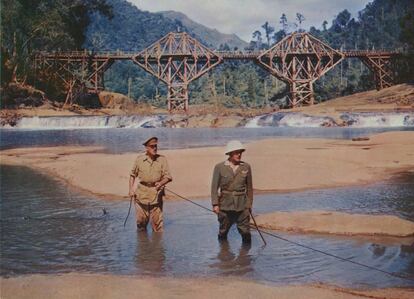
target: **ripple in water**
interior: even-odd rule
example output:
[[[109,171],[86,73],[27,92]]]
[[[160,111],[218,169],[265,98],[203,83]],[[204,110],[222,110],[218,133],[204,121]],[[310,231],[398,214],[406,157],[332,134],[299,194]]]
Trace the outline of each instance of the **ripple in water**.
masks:
[[[125,229],[123,224],[128,208],[128,201],[111,201],[92,198],[78,194],[57,181],[24,167],[1,166],[1,276],[7,276],[37,273],[58,273],[75,272],[126,274],[138,274],[156,276],[237,276],[275,284],[320,282],[351,287],[385,287],[410,286],[409,282],[334,259],[265,235],[268,245],[263,247],[259,236],[254,232],[252,247],[243,247],[235,227],[230,231],[228,243],[219,244],[216,237],[218,224],[214,215],[186,202],[177,201],[165,203],[165,232],[161,234],[137,234],[132,214]],[[342,188],[257,196],[255,202],[255,213],[261,213],[282,210],[328,209],[355,212],[392,214],[409,219],[414,219],[413,195],[414,185],[412,177],[391,184],[385,183],[364,187]],[[414,278],[414,250],[408,243],[403,246],[400,242],[358,238],[277,233],[285,238],[388,271]],[[209,200],[201,200],[197,202],[209,207]]]

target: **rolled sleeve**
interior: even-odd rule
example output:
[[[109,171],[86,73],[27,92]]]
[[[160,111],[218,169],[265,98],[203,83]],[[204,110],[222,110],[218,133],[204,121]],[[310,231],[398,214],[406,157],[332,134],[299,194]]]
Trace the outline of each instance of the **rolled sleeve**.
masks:
[[[137,177],[138,175],[139,170],[138,159],[136,159],[132,168],[130,172],[130,176]]]
[[[167,160],[168,159],[164,159],[166,158],[162,159],[162,179],[169,179],[167,180],[172,181],[172,177],[169,166]]]

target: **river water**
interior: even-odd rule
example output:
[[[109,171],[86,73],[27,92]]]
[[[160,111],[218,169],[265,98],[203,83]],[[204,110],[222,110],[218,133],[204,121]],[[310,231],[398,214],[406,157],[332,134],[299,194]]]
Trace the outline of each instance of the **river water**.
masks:
[[[348,263],[266,236],[268,245],[263,247],[259,236],[253,232],[253,245],[249,248],[243,247],[236,229],[231,230],[228,243],[220,245],[217,240],[217,221],[214,215],[188,202],[174,201],[165,203],[165,232],[161,234],[140,234],[136,232],[133,212],[125,228],[123,224],[128,208],[128,201],[98,199],[77,192],[58,180],[24,167],[10,166],[1,166],[1,276],[9,276],[37,273],[51,274],[73,272],[185,277],[236,276],[273,284],[320,282],[349,287],[381,287],[414,286],[414,282],[393,277]],[[395,215],[414,221],[414,174],[410,173],[394,180],[365,186],[315,190],[299,192],[259,195],[255,197],[254,212],[258,214],[267,212],[323,209],[358,213]],[[239,138],[246,141],[274,136],[287,136],[288,133],[255,129],[234,130],[185,129],[107,130],[53,131],[2,131],[2,147],[6,148],[30,145],[58,145],[63,144],[104,145],[112,152],[122,152],[136,149],[143,138],[155,134],[164,138],[163,144],[164,148],[194,147],[207,144],[223,144],[229,138]],[[276,232],[280,236],[348,259],[414,279],[414,256],[413,239],[371,238],[359,238],[294,234]],[[312,134],[298,131],[296,136],[344,138],[372,133],[362,130],[342,130],[318,129]],[[209,200],[205,199],[196,202],[209,208]],[[182,138],[180,143],[174,138]]]
[[[349,139],[383,132],[396,131],[414,131],[414,127],[346,128],[317,128],[307,127],[303,128],[289,127],[262,127],[260,128],[177,128],[173,129],[165,128],[150,128],[146,129],[138,128],[81,129],[39,130],[9,129],[0,129],[0,149],[22,147],[53,146],[64,145],[89,145],[106,147],[107,152],[118,153],[142,150],[142,142],[151,136],[158,136],[161,149],[184,148],[225,145],[231,139],[237,139],[244,142],[269,138],[324,138]]]

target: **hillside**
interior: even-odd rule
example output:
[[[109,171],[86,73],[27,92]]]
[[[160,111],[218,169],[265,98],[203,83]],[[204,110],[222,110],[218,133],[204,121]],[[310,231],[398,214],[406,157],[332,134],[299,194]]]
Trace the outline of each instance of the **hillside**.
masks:
[[[214,29],[209,28],[192,20],[182,13],[173,11],[169,11],[158,13],[153,13],[141,10],[136,6],[124,0],[106,0],[106,2],[112,6],[113,18],[109,19],[97,13],[93,14],[86,35],[85,48],[100,50],[123,50],[128,51],[135,50],[141,50],[148,46],[169,32],[179,30],[188,32],[207,46],[218,48],[222,45],[226,44],[231,48],[237,47],[242,49],[249,45],[234,34],[224,34]]]
[[[311,115],[327,115],[335,117],[344,112],[382,112],[405,111],[414,111],[414,84],[400,84],[381,90],[371,90],[333,99],[313,106],[303,107],[285,110],[283,111],[302,112]]]
[[[220,46],[224,41],[231,49],[233,41],[241,42],[236,36],[223,34],[196,23],[179,12],[152,13],[142,10],[126,0],[107,0],[79,1],[80,7],[71,5],[71,1],[57,2],[44,0],[36,1],[10,1],[2,0],[2,58],[1,62],[2,88],[13,82],[19,82],[35,86],[53,100],[64,101],[66,94],[62,81],[53,74],[42,74],[32,68],[35,64],[29,63],[35,51],[77,50],[84,48],[95,51],[116,50],[139,51],[147,47],[171,31],[185,31],[207,46]],[[354,49],[379,49],[383,47],[413,49],[414,33],[413,19],[414,11],[414,2],[410,0],[373,0],[355,18],[346,10],[338,13],[329,27],[329,21],[323,22],[323,30],[310,27],[310,33],[335,48]],[[218,101],[226,108],[260,109],[269,105],[275,109],[286,106],[286,96],[289,89],[274,77],[251,62],[227,61],[190,84],[190,104],[208,105]],[[118,61],[105,72],[105,90],[129,95],[134,101],[147,104],[161,108],[165,108],[167,88],[163,83],[130,61]],[[314,83],[316,101],[321,102],[334,98],[374,88],[375,83],[372,72],[358,59],[347,59]],[[396,82],[413,82],[413,58],[407,55],[396,61],[397,69]],[[248,44],[250,49],[265,49],[267,44],[259,41],[265,36],[261,25],[258,29],[262,33]],[[271,44],[290,32],[281,30],[272,35]],[[17,5],[5,5],[13,2]]]
[[[90,49],[103,50],[114,50],[135,51],[143,49],[171,31],[176,31],[177,27],[181,27],[181,24],[164,17],[160,14],[156,14],[140,10],[134,5],[124,0],[106,0],[106,2],[112,6],[113,18],[111,19],[106,18],[101,15],[96,13],[92,15],[90,24],[86,33],[86,40],[83,47]]]
[[[189,31],[202,38],[207,46],[211,46],[214,48],[218,49],[222,46],[227,45],[232,49],[236,47],[239,49],[243,49],[249,45],[249,44],[241,39],[235,34],[225,34],[218,31],[219,30],[209,28],[196,22],[189,18],[184,14],[180,12],[172,11],[163,11],[165,12],[160,12],[163,16],[174,21],[177,20],[183,24]]]

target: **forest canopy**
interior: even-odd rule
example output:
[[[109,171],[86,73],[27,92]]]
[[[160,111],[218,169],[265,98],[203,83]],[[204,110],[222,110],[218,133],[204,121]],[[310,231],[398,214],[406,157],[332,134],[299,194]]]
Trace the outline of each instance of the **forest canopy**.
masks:
[[[60,0],[56,1],[38,0],[1,0],[1,82],[2,86],[12,82],[20,82],[38,85],[52,96],[58,95],[59,84],[53,88],[47,87],[37,78],[33,69],[33,54],[37,51],[50,51],[87,49],[92,51],[111,50],[140,51],[169,32],[179,30],[188,32],[203,43],[203,36],[196,36],[178,20],[168,19],[161,14],[142,11],[125,0]],[[322,20],[320,28],[310,27],[308,32],[332,47],[338,49],[398,49],[410,52],[414,50],[414,0],[376,0],[371,2],[354,18],[348,10],[340,11],[332,21]],[[190,103],[205,103],[219,101],[226,106],[258,107],[266,105],[284,106],[287,92],[286,85],[252,63],[232,61],[223,64],[190,84]],[[105,74],[105,88],[109,90],[127,94],[136,101],[149,103],[158,106],[165,106],[166,86],[131,62],[116,62]],[[373,74],[358,59],[347,59],[320,79],[315,84],[315,97],[318,102],[339,96],[374,88]],[[306,31],[306,13],[298,11],[294,20],[289,20],[284,13],[272,20],[263,20],[263,25],[252,33],[252,38],[246,50],[260,50],[269,48],[293,31]],[[407,57],[399,62],[398,80],[403,82],[412,81],[414,71],[413,60]],[[234,50],[233,45],[223,44],[219,49]]]

